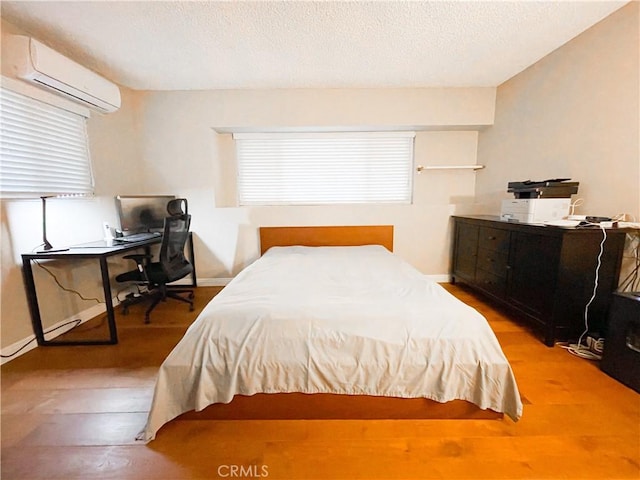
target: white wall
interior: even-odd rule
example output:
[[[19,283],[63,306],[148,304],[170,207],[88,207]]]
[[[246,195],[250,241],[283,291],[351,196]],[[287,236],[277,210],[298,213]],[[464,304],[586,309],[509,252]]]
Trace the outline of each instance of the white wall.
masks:
[[[473,202],[475,178],[472,172],[428,172],[416,177],[413,205],[236,208],[234,148],[230,133],[216,133],[215,128],[271,129],[278,128],[420,129],[415,144],[416,164],[476,164],[477,129],[493,122],[495,89],[332,90],[221,91],[203,92],[133,92],[122,88],[123,106],[117,113],[107,115],[93,114],[88,123],[96,196],[88,199],[50,199],[47,210],[48,240],[56,246],[66,246],[101,238],[103,221],[117,224],[113,198],[118,194],[171,193],[188,197],[196,241],[196,265],[201,283],[224,281],[258,257],[257,228],[262,225],[356,224],[392,224],[396,226],[396,251],[425,273],[445,277],[448,270],[449,244],[449,215],[459,207]],[[35,249],[41,241],[41,205],[39,199],[25,200],[5,200],[0,203],[2,254],[2,302],[0,306],[3,354],[9,353],[33,336],[22,281],[20,254]],[[95,308],[96,302],[80,300],[77,296],[62,291],[45,271],[35,267],[34,271],[45,329]],[[52,262],[48,265],[62,283],[88,297],[102,298],[98,262],[87,261],[78,263]],[[109,262],[112,276],[129,266],[115,258]],[[21,31],[3,21],[3,34]]]
[[[392,223],[396,228],[396,251],[427,275],[446,275],[449,261],[449,214],[477,209],[498,213],[500,198],[507,198],[506,183],[511,180],[569,176],[581,182],[580,194],[585,200],[584,212],[609,215],[626,211],[640,217],[638,140],[638,5],[635,1],[505,84],[496,89],[303,90],[179,92],[123,92],[123,107],[118,113],[90,118],[89,129],[97,196],[88,200],[51,201],[49,239],[56,245],[72,244],[100,237],[102,220],[115,222],[114,195],[132,193],[174,193],[189,198],[196,241],[197,268],[200,277],[210,279],[231,277],[258,255],[257,228],[261,225],[351,224]],[[332,128],[417,128],[416,164],[485,164],[487,168],[477,173],[466,171],[429,171],[415,177],[414,204],[403,206],[266,207],[242,208],[234,206],[235,178],[233,145],[229,134],[216,133],[215,129]],[[4,201],[0,204],[2,349],[32,335],[22,281],[20,255],[40,243],[40,205],[38,200]],[[42,272],[38,272],[40,302],[46,307],[45,327],[92,306],[60,291]],[[88,294],[100,294],[97,265],[83,264],[70,268],[61,264],[56,268],[67,284]]]
[[[139,193],[174,193],[189,198],[196,241],[198,276],[210,279],[230,277],[258,256],[257,227],[262,225],[355,224],[390,223],[396,226],[396,251],[423,272],[435,276],[447,274],[449,257],[449,214],[478,209],[497,214],[509,180],[569,176],[581,182],[580,194],[585,200],[584,212],[609,215],[626,211],[640,217],[638,140],[638,5],[635,1],[505,84],[496,89],[304,90],[177,92],[123,92],[123,107],[118,113],[90,118],[89,131],[97,194],[92,200],[52,200],[49,212],[49,240],[58,246],[100,238],[102,221],[116,222],[113,195]],[[228,134],[216,133],[215,129],[329,128],[419,128],[416,144],[416,164],[484,164],[488,167],[478,173],[467,171],[429,171],[415,177],[414,204],[404,206],[265,207],[241,208],[234,206],[235,178],[233,144]],[[22,281],[20,253],[31,250],[41,241],[39,200],[17,200],[0,202],[1,280],[0,321],[3,351],[32,334]],[[93,306],[61,292],[43,272],[36,271],[41,305],[46,305],[45,327]],[[97,265],[87,263],[73,266],[53,265],[67,285],[89,295],[100,295]],[[3,32],[14,30],[3,21]]]
[[[231,277],[256,258],[259,250],[257,228],[264,225],[357,224],[395,224],[396,252],[426,274],[447,277],[449,258],[449,215],[474,199],[475,174],[469,171],[427,172],[415,177],[414,201],[412,205],[273,207],[240,208],[235,206],[235,187],[234,146],[230,135],[215,130],[308,129],[345,128],[349,129],[420,128],[415,141],[416,164],[476,164],[477,127],[492,123],[495,90],[491,88],[474,89],[266,90],[187,92],[146,92],[143,102],[140,140],[145,191],[165,191],[188,197],[192,216],[192,229],[196,236],[196,251],[198,275],[207,278]]]
[[[67,246],[99,239],[103,236],[102,222],[107,221],[115,226],[117,220],[113,195],[122,191],[136,181],[136,158],[131,146],[135,144],[127,127],[131,122],[131,112],[126,108],[108,117],[95,114],[88,124],[96,187],[96,196],[91,198],[49,199],[47,203],[47,238],[54,247]],[[0,201],[1,222],[2,230],[0,235],[2,258],[0,320],[3,354],[10,353],[11,349],[4,348],[16,343],[21,344],[32,332],[21,273],[22,264],[21,255],[39,248],[42,241],[42,209],[40,199],[6,199]],[[63,292],[43,269],[33,267],[44,324],[46,329],[61,321],[76,318],[78,312],[97,306],[97,302],[80,300],[76,295]],[[62,262],[46,262],[47,266],[54,272],[63,285],[79,291],[86,297],[103,298],[98,262],[85,261],[69,264]],[[116,272],[122,262],[115,259],[110,264]]]
[[[123,89],[123,108],[116,113],[105,115],[93,113],[88,122],[90,146],[95,182],[96,197],[73,199],[50,199],[47,203],[47,238],[55,246],[66,246],[102,238],[102,221],[117,222],[113,194],[136,191],[139,175],[136,130],[137,94]],[[37,249],[42,242],[42,210],[40,199],[0,199],[0,315],[1,345],[3,355],[9,354],[33,336],[23,283],[21,254]],[[74,294],[64,293],[44,270],[34,266],[34,274],[45,328],[78,317],[78,312],[104,310],[104,306],[94,301],[84,301]],[[85,297],[103,298],[98,262],[75,262],[72,267],[63,262],[46,262],[47,266],[66,287],[78,290]],[[21,81],[21,93],[33,92],[41,100],[50,100],[60,106],[71,105],[69,101],[48,93]],[[2,35],[25,32],[2,20]],[[13,84],[7,64],[3,64],[3,85]],[[115,260],[109,262],[115,272],[123,262]],[[7,53],[7,42],[2,42],[3,58]]]
[[[506,191],[508,181],[568,177],[580,182],[579,191],[573,198],[582,198],[585,202],[575,210],[577,214],[608,216],[624,213],[631,214],[640,222],[640,100],[639,3],[632,2],[521,73],[498,87],[495,124],[480,133],[478,158],[488,168],[478,174],[477,201],[487,213],[499,214],[501,199],[511,197]]]

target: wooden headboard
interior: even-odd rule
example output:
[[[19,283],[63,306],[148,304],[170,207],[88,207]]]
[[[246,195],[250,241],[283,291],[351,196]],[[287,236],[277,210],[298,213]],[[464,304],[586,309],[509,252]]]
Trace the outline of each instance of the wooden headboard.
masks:
[[[309,226],[287,227],[260,227],[259,232],[260,236],[261,256],[272,246],[292,246],[296,245],[307,246],[349,246],[372,245],[381,245],[393,252],[393,225],[374,225],[372,226]]]

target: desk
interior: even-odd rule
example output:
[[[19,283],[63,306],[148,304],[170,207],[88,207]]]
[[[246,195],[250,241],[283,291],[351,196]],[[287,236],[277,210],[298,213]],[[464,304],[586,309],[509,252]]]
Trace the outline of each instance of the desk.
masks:
[[[143,248],[148,252],[151,246],[162,242],[162,237],[156,238],[131,244],[114,244],[110,246],[103,241],[92,242],[71,247],[68,250],[22,254],[23,266],[23,274],[28,304],[33,328],[38,345],[45,346],[80,345],[96,345],[117,344],[118,340],[107,259],[113,256],[121,255],[136,249]],[[44,333],[32,267],[32,260],[81,260],[84,259],[99,259],[109,331],[109,338],[102,340],[45,340]],[[190,232],[187,244],[189,259],[193,266],[191,276],[193,288],[197,286],[192,233]]]

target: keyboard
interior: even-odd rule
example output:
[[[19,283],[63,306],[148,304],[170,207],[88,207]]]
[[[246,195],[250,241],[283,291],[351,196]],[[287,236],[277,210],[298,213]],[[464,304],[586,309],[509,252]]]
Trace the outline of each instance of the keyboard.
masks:
[[[149,240],[155,238],[161,237],[161,232],[143,232],[139,233],[116,238],[114,239],[116,242],[131,243],[135,243]]]

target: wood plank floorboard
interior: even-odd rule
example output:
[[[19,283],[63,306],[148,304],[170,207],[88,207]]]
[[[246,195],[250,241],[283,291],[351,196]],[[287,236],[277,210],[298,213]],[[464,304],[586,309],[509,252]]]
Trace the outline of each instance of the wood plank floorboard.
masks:
[[[496,420],[186,420],[172,421],[161,429],[155,441],[145,444],[134,440],[145,423],[158,367],[206,303],[221,289],[201,286],[196,292],[196,310],[190,313],[185,306],[170,300],[153,311],[151,325],[143,325],[143,305],[132,307],[128,315],[117,314],[120,344],[111,346],[37,348],[1,367],[1,434],[0,471],[2,480],[66,479],[204,480],[225,478],[330,479],[640,479],[640,395],[600,371],[597,363],[573,357],[559,346],[550,349],[509,314],[460,286],[444,285],[452,293],[486,316],[513,368],[523,398],[524,416],[516,423],[507,418]],[[104,318],[96,318],[72,333],[76,337],[106,334]]]

